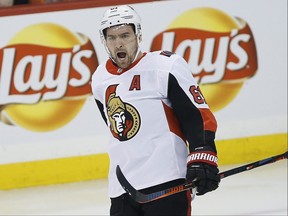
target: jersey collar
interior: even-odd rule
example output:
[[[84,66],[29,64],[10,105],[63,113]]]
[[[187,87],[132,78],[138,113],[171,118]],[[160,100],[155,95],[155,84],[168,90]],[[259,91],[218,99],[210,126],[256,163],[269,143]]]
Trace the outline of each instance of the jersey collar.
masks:
[[[106,63],[106,68],[108,72],[114,75],[119,75],[129,70],[135,66],[147,53],[145,51],[142,56],[137,60],[131,64],[128,68],[122,69],[117,66],[111,59],[108,59]]]

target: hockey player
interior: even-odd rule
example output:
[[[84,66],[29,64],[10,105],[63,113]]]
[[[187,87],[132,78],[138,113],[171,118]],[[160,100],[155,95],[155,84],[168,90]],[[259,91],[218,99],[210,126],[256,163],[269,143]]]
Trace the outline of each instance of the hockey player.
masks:
[[[137,203],[123,190],[116,177],[116,166],[119,165],[130,183],[143,193],[150,193],[174,186],[189,181],[195,181],[197,188],[197,195],[202,195],[217,188],[220,181],[219,171],[217,167],[217,152],[214,142],[217,123],[206,102],[187,64],[183,58],[171,52],[166,51],[146,52],[141,51],[139,45],[142,39],[141,24],[139,16],[132,7],[123,5],[108,9],[103,16],[100,27],[100,34],[105,48],[109,56],[107,61],[98,66],[92,77],[91,88],[98,107],[105,122],[110,130],[111,134],[108,152],[110,160],[109,177],[109,195],[111,199],[110,215],[164,215],[183,216],[191,215],[191,191],[182,192],[144,204]]]

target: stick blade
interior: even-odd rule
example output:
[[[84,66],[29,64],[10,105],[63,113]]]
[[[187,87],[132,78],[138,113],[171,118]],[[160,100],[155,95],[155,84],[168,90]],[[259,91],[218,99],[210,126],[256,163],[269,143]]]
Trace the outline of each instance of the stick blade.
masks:
[[[143,194],[136,190],[128,181],[121,170],[119,165],[117,165],[116,170],[116,175],[118,180],[122,187],[135,201],[139,203],[143,203],[147,202],[147,197]]]
[[[146,203],[159,199],[169,196],[173,194],[185,191],[195,187],[193,182],[189,182],[169,188],[159,191],[148,194],[144,194],[134,188],[128,181],[125,177],[120,168],[117,164],[116,171],[116,175],[122,187],[132,198],[134,200],[139,203]]]

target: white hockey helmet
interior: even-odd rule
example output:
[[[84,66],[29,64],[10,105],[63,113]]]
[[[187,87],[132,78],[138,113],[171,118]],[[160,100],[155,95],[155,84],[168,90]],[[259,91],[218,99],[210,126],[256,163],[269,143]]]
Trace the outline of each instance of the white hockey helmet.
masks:
[[[108,9],[104,14],[101,20],[100,29],[100,35],[103,41],[105,38],[105,34],[104,30],[110,27],[118,25],[129,24],[133,24],[135,28],[135,32],[136,36],[140,37],[141,33],[141,20],[139,16],[134,9],[130,6],[126,5],[121,5],[123,6],[118,6]]]

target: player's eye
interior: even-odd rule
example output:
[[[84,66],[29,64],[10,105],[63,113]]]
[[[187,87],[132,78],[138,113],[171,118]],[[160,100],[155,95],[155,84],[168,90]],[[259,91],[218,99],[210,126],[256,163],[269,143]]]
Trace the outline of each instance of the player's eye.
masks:
[[[108,35],[107,37],[107,41],[115,41],[116,39],[116,37],[114,36]]]
[[[123,39],[126,39],[130,37],[130,34],[126,33],[128,34],[125,34],[121,35],[122,40]]]

